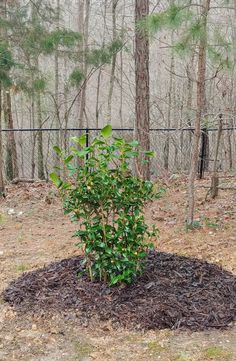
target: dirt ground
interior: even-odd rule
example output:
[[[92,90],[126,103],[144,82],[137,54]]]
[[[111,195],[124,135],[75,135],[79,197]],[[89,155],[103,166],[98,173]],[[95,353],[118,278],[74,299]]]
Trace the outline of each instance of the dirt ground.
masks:
[[[77,313],[48,315],[18,316],[0,297],[0,361],[107,361],[136,360],[145,361],[149,360],[174,361],[236,361],[236,324],[224,331],[212,330],[194,333],[168,330],[143,332],[132,332],[120,329],[114,330],[109,323],[100,324],[94,320],[93,324],[81,326]],[[17,278],[21,273],[41,267],[51,262],[79,254],[74,245],[76,241],[72,236],[76,226],[64,214],[55,189],[46,184],[37,183],[32,185],[9,186],[6,199],[0,200],[0,293],[11,280]],[[199,222],[195,225],[202,226],[188,232],[184,227],[186,192],[186,180],[177,177],[165,182],[166,193],[162,198],[147,208],[146,213],[148,221],[156,224],[161,231],[156,243],[157,248],[162,251],[197,257],[221,265],[226,269],[236,274],[236,192],[232,190],[222,191],[217,199],[205,201],[206,191],[202,186],[209,184],[209,180],[198,181],[196,218]]]

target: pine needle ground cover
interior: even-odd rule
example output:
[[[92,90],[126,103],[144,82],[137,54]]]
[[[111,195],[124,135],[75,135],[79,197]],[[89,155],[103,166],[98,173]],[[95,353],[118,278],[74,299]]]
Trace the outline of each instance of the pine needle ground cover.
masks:
[[[11,281],[18,282],[19,288],[21,283],[19,277],[29,278],[29,287],[32,279],[45,287],[38,290],[42,302],[49,303],[49,295],[52,303],[49,308],[39,308],[39,299],[31,294],[33,309],[26,312],[19,311],[23,304],[12,307],[0,296],[0,359],[4,361],[15,359],[21,361],[53,361],[79,361],[81,353],[97,361],[138,360],[147,361],[160,359],[162,361],[203,361],[207,360],[234,361],[236,357],[235,326],[224,329],[214,328],[199,332],[194,332],[165,329],[166,330],[135,331],[118,327],[118,322],[113,317],[113,328],[110,321],[100,322],[94,311],[94,317],[90,316],[91,309],[82,311],[82,307],[58,307],[56,303],[59,299],[54,292],[58,292],[60,299],[64,298],[66,293],[59,295],[60,283],[66,284],[66,279],[61,279],[61,274],[50,272],[50,278],[59,288],[52,287],[46,292],[49,276],[43,270],[50,268],[52,262],[70,279],[69,290],[73,281],[81,289],[80,293],[91,299],[90,290],[87,283],[85,278],[79,280],[76,274],[80,263],[79,250],[74,247],[76,240],[72,236],[77,227],[62,211],[61,203],[51,185],[34,183],[29,185],[21,184],[9,187],[7,197],[1,200],[0,239],[0,294],[8,288]],[[184,256],[190,259],[197,259],[218,265],[218,271],[224,269],[236,275],[235,242],[236,226],[235,203],[235,192],[221,191],[219,197],[212,201],[205,202],[205,193],[199,187],[196,194],[198,206],[196,216],[203,226],[187,233],[184,225],[184,217],[186,178],[174,178],[167,184],[160,183],[166,188],[166,194],[145,209],[145,216],[148,223],[154,222],[160,230],[160,235],[155,243],[156,249],[164,254]],[[151,284],[152,274],[144,274],[142,280],[151,302],[151,292],[158,291],[161,279],[155,285]],[[74,271],[63,271],[62,262],[67,269],[70,261],[75,265]],[[123,290],[119,287],[111,287],[112,292],[121,292],[124,296],[129,287]],[[163,266],[159,259],[155,272],[160,272]],[[172,269],[169,273],[173,284],[176,276]],[[196,182],[207,186],[210,179]],[[179,291],[184,295],[186,303],[189,302],[184,289]],[[8,215],[9,209],[15,209],[15,215]],[[128,328],[138,328],[139,321]],[[207,298],[211,290],[204,287]],[[102,295],[108,301],[112,294]],[[24,295],[24,302],[28,303],[28,295]],[[47,299],[43,302],[43,296],[47,292]],[[93,283],[94,290],[98,287],[98,283]],[[175,269],[181,275],[184,270]],[[16,284],[10,286],[12,292],[15,288]],[[78,293],[75,300],[79,306]],[[201,282],[206,282],[206,274]],[[170,282],[166,275],[165,283]],[[174,293],[170,283],[169,290]],[[135,318],[135,309],[131,316]],[[25,273],[34,271],[38,274]],[[169,264],[174,266],[170,258]],[[55,311],[52,305],[54,301]]]

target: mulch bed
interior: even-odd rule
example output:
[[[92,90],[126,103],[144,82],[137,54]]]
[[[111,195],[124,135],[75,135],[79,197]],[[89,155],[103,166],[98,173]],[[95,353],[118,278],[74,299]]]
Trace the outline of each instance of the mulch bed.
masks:
[[[82,272],[81,257],[75,257],[51,264],[45,268],[24,274],[10,284],[3,294],[4,299],[18,311],[39,313],[43,312],[79,310],[81,317],[88,320],[95,317],[103,321],[112,320],[112,322],[123,327],[147,329],[162,329],[166,328],[175,329],[179,328],[195,330],[202,330],[212,328],[224,328],[231,324],[236,318],[236,277],[232,274],[215,265],[195,259],[159,252],[151,252],[148,257],[146,270],[142,277],[138,278],[133,284],[125,286],[108,287],[104,284],[90,282],[85,275],[78,278],[78,272]]]

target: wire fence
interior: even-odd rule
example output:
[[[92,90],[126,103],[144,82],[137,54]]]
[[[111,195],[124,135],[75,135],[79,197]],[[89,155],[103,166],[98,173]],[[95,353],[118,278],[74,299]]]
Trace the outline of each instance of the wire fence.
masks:
[[[15,143],[16,153],[16,163],[18,170],[18,177],[29,179],[49,179],[49,175],[57,164],[57,158],[53,149],[53,145],[58,145],[63,149],[67,151],[72,144],[71,137],[79,136],[85,133],[87,134],[87,145],[89,145],[92,139],[99,134],[100,129],[96,128],[83,129],[72,128],[68,129],[13,129],[15,130],[2,129],[0,133],[2,142],[3,166],[3,172],[5,179],[9,178],[8,173],[8,168],[9,154],[12,150],[13,142]],[[151,163],[151,174],[155,177],[160,177],[177,173],[182,174],[188,174],[191,161],[191,151],[194,134],[194,128],[188,128],[180,129],[172,128],[168,129],[164,128],[158,128],[154,129],[150,129],[150,147],[156,154]],[[217,159],[217,167],[218,171],[227,172],[236,172],[236,128],[231,128],[223,128],[219,147],[219,151]],[[218,128],[202,129],[201,139],[201,143],[199,151],[199,171],[200,177],[203,177],[204,172],[212,170],[215,153]],[[113,135],[117,137],[122,137],[127,140],[131,140],[135,138],[135,134],[134,129],[113,129]]]

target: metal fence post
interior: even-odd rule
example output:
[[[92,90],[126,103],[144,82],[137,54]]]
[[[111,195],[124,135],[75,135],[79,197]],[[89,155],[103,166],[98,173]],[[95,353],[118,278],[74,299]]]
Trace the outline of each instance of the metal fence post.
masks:
[[[89,128],[86,128],[86,147],[89,147]],[[89,156],[88,152],[86,155],[86,160],[88,160]]]
[[[201,148],[200,159],[199,176],[200,179],[203,179],[204,175],[205,166],[206,158],[206,142],[207,132],[207,128],[203,128],[201,134]]]

